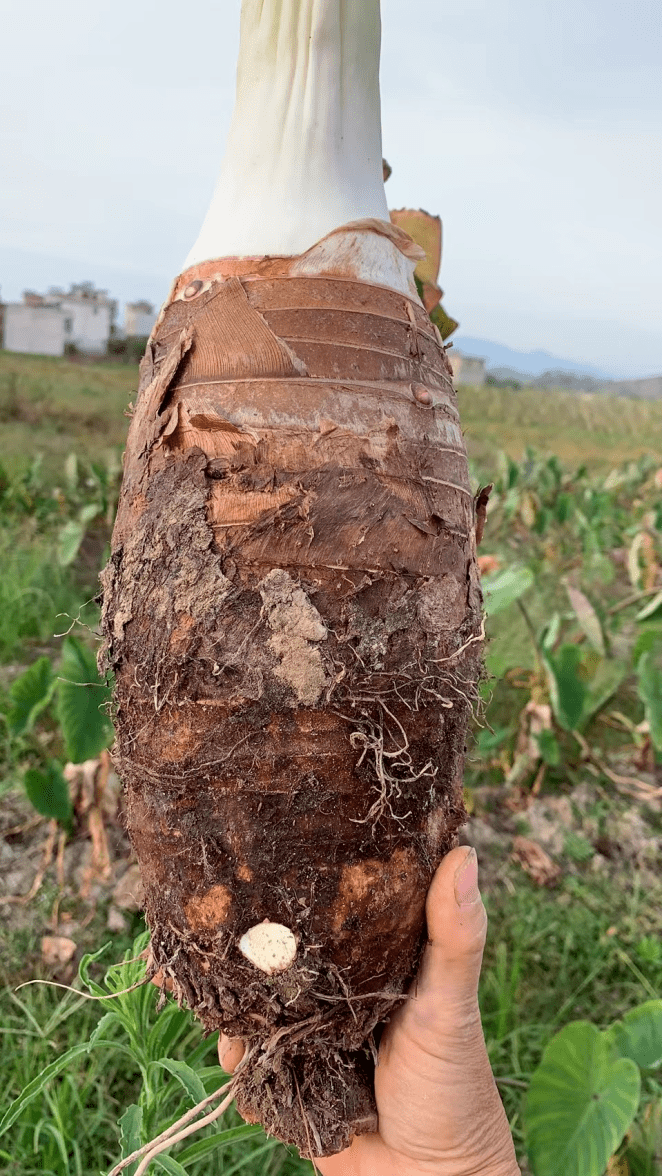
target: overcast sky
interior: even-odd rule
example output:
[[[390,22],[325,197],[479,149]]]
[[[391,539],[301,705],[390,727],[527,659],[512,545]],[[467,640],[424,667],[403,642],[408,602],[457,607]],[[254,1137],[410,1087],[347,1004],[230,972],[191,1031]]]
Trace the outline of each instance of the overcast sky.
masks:
[[[383,0],[382,91],[384,152],[394,170],[386,189],[391,207],[420,206],[441,214],[445,226],[442,277],[446,309],[461,321],[461,331],[523,350],[540,348],[626,377],[662,372],[662,7],[659,0],[412,0]],[[161,301],[195,238],[212,192],[232,109],[240,0],[59,0],[2,0],[0,64],[0,283],[4,299],[18,299],[24,287],[91,278],[122,299],[141,297]]]

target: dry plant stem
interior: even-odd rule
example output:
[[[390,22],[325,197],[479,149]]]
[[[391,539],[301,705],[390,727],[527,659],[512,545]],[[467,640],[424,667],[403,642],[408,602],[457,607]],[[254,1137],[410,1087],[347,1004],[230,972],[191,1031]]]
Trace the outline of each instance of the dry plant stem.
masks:
[[[234,1092],[231,1088],[226,1097],[217,1108],[202,1119],[190,1125],[152,1149],[146,1156],[136,1171],[135,1176],[143,1176],[153,1159],[161,1153],[167,1150],[172,1146],[198,1131],[201,1128],[209,1125],[218,1119],[230,1105],[234,1097]],[[234,1084],[230,1083],[230,1088]]]
[[[22,983],[14,991],[18,991],[24,987],[36,984],[43,984],[48,986],[55,987],[71,992],[85,1000],[98,1001],[106,1001],[132,992],[150,982],[151,977],[145,976],[144,978],[124,990],[100,996],[92,994],[85,993],[78,989],[58,982],[46,980],[37,979]]]
[[[216,1100],[222,1094],[227,1090],[231,1101],[232,1093],[229,1088],[234,1084],[231,1082],[224,1085],[188,1111],[167,1129],[154,1139],[125,1158],[109,1172],[108,1176],[118,1176],[126,1167],[155,1149],[158,1145],[168,1140],[167,1146],[174,1142],[173,1138],[185,1125],[190,1123],[202,1110]],[[206,1125],[207,1118],[194,1124],[194,1129],[197,1130],[199,1126]],[[223,1109],[227,1109],[224,1099]]]
[[[597,757],[584,737],[577,731],[571,732],[579,744],[585,757],[625,794],[641,800],[651,800],[662,796],[662,787],[657,787],[635,777],[624,776],[613,771]]]
[[[637,592],[625,598],[607,610],[607,615],[613,615],[623,609],[642,600],[655,595],[660,591],[659,586]]]

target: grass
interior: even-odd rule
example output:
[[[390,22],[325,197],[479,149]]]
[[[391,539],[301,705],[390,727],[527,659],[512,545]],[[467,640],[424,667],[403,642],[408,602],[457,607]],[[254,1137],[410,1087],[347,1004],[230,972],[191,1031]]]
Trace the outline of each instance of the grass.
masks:
[[[95,458],[111,447],[123,447],[128,425],[124,413],[130,400],[135,400],[138,383],[138,369],[135,365],[72,362],[53,357],[37,357],[0,351],[0,450],[4,467],[10,475],[25,471],[37,453],[43,454],[45,469],[54,479],[60,477],[65,456],[73,450],[85,457]]]
[[[550,1036],[567,1021],[584,1017],[602,1026],[641,1001],[662,995],[662,883],[645,892],[640,870],[623,865],[617,885],[595,873],[590,844],[573,832],[566,839],[561,883],[553,892],[533,886],[515,864],[503,861],[487,896],[490,929],[480,993],[488,1049],[519,1150],[523,1149],[522,1094]],[[29,664],[60,628],[56,613],[74,615],[96,590],[96,575],[107,534],[108,506],[70,567],[57,562],[61,529],[93,491],[88,469],[73,479],[64,462],[72,451],[91,460],[123,445],[128,423],[123,413],[137,386],[137,369],[131,365],[83,364],[0,352],[0,453],[15,495],[0,513],[0,694],[12,663]],[[147,1079],[158,1093],[154,1127],[173,1121],[182,1096],[172,1077],[156,1071],[141,1053],[157,1031],[152,989],[134,994],[142,1036],[129,1046],[119,1027],[107,1031],[112,1045],[75,1058],[24,1110],[8,1135],[0,1138],[0,1167],[11,1176],[95,1176],[109,1169],[118,1157],[118,1118],[137,1101]],[[503,453],[519,461],[530,444],[571,464],[583,461],[598,472],[662,450],[662,403],[488,387],[459,389],[460,407],[471,458],[486,479],[503,480]],[[88,1038],[108,1009],[38,985],[14,994],[10,989],[39,959],[39,942],[54,895],[46,892],[35,902],[33,924],[3,935],[2,965],[7,987],[0,999],[0,1102],[5,1106],[57,1057]],[[310,1176],[311,1166],[258,1133],[186,1166],[191,1176],[247,1172],[254,1176]],[[503,560],[529,561],[534,547],[526,514],[531,510],[529,485],[518,485],[516,502],[504,481],[491,525]],[[170,1057],[194,1062],[208,1090],[217,1082],[213,1037],[206,1042],[188,1013],[171,1013]],[[595,505],[595,528],[562,557],[582,566],[585,590],[601,603],[604,551],[618,544]],[[514,606],[499,617],[493,632],[492,672],[497,674],[499,660],[533,670],[533,654],[525,619]],[[558,574],[539,572],[535,598],[528,603],[529,618],[537,629],[557,606]],[[515,682],[501,688],[492,724],[513,725],[529,694]],[[17,773],[0,723],[0,758],[6,757],[0,799]],[[102,905],[88,931],[96,945],[108,937]],[[474,761],[469,774],[478,785],[503,773]],[[564,790],[564,765],[550,774],[553,789]],[[119,958],[129,940],[115,935],[111,958]],[[543,567],[544,536],[538,538],[537,566]],[[241,1122],[232,1110],[223,1118],[225,1127]],[[593,533],[600,539],[595,550],[586,545]],[[35,455],[43,455],[40,470],[32,470]],[[631,687],[633,716],[639,703]]]
[[[483,469],[493,468],[500,451],[519,461],[529,445],[540,452],[553,452],[565,465],[587,464],[590,468],[606,469],[644,455],[658,456],[662,451],[662,400],[646,401],[606,395],[529,389],[514,391],[486,385],[480,388],[461,387],[458,394],[462,424],[470,458]]]
[[[481,985],[481,1008],[489,1055],[520,1154],[524,1141],[521,1121],[522,1085],[527,1084],[549,1038],[571,1020],[588,1020],[603,1027],[639,1003],[662,995],[662,952],[649,951],[652,961],[646,959],[646,937],[662,949],[662,884],[652,895],[644,890],[638,870],[633,870],[622,890],[605,881],[596,880],[589,863],[566,875],[559,889],[550,893],[520,878],[516,887],[500,889],[486,900],[490,925]]]
[[[659,454],[662,450],[662,401],[641,401],[603,395],[523,389],[517,392],[485,385],[481,388],[459,388],[460,410],[470,457],[483,468],[489,468],[501,450],[519,461],[529,444],[543,453],[551,448],[564,463],[586,462],[591,467],[606,468],[645,454]],[[42,452],[47,470],[58,476],[65,456],[72,450],[92,458],[111,446],[123,446],[128,423],[124,413],[128,402],[135,399],[139,372],[135,365],[73,362],[57,358],[21,355],[0,350],[0,438],[3,463],[11,474],[25,468],[36,452]]]
[[[653,893],[645,893],[637,869],[632,872],[629,886],[619,890],[596,881],[587,865],[566,876],[558,891],[541,891],[522,877],[493,889],[487,900],[490,930],[480,989],[482,1015],[490,1058],[519,1150],[523,1144],[521,1117],[522,1093],[549,1037],[567,1021],[583,1018],[603,1026],[640,1002],[662,994],[662,950],[652,951],[651,944],[662,948],[662,885]],[[57,1176],[85,1176],[108,1170],[118,1157],[118,1119],[137,1099],[142,1085],[135,1051],[154,1035],[156,994],[151,988],[132,994],[134,1023],[141,1027],[138,1048],[113,1029],[104,1033],[115,1045],[94,1050],[71,1063],[24,1111],[8,1138],[0,1140],[0,1159],[8,1176],[25,1176],[47,1172]],[[62,1052],[87,1039],[107,1009],[39,986],[6,993],[0,1003],[0,1102],[6,1104]],[[212,1168],[205,1159],[186,1167],[192,1176],[226,1176],[242,1170],[255,1176],[310,1176],[312,1167],[281,1146],[259,1135],[225,1147],[214,1155]],[[169,1054],[196,1067],[208,1091],[219,1085],[214,1036],[205,1042],[191,1016],[170,1005]],[[152,1130],[161,1129],[180,1113],[177,1085],[168,1079],[158,1089],[158,1112]],[[241,1121],[232,1109],[223,1118],[224,1129]],[[119,942],[112,949],[118,959]]]
[[[50,540],[30,533],[30,529],[8,528],[0,530],[0,564],[2,571],[0,578],[0,664],[10,663],[32,649],[52,644],[54,635],[58,629],[67,629],[69,622],[63,619],[58,622],[58,614],[75,615],[83,602],[81,598],[84,594],[76,583],[73,575],[58,565],[54,543]]]

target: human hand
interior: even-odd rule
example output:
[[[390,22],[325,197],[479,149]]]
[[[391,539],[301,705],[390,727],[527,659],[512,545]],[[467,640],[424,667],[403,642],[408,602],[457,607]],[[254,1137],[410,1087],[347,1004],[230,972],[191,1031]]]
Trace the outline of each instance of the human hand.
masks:
[[[487,927],[487,916],[478,890],[476,852],[462,847],[447,854],[435,875],[428,895],[426,911],[429,941],[409,997],[391,1018],[381,1040],[375,1076],[375,1092],[379,1118],[378,1133],[355,1137],[349,1148],[337,1155],[314,1161],[323,1176],[519,1176],[511,1134],[489,1063],[480,1019],[477,992]],[[220,1038],[219,1059],[224,1070],[232,1072],[244,1054],[243,1042]]]

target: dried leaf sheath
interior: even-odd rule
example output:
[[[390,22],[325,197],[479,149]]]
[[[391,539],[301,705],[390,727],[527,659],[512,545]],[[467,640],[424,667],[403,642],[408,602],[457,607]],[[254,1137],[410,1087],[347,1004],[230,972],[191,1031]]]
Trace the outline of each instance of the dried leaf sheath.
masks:
[[[424,309],[415,297],[356,277],[361,268],[346,261],[332,272],[308,273],[300,258],[221,260],[197,266],[178,279],[143,360],[140,395],[131,429],[111,559],[103,575],[106,657],[116,676],[118,766],[126,786],[129,830],[141,864],[155,962],[209,1030],[220,1028],[260,1048],[239,1084],[238,1106],[276,1136],[322,1155],[342,1149],[353,1132],[375,1128],[368,1034],[398,1000],[415,968],[424,928],[424,900],[430,878],[464,818],[461,786],[466,725],[479,668],[481,605],[475,562],[474,507],[448,362]],[[282,973],[266,976],[238,951],[242,934],[266,918],[290,928],[297,938],[297,959]],[[391,241],[367,229],[361,235],[396,253]]]

